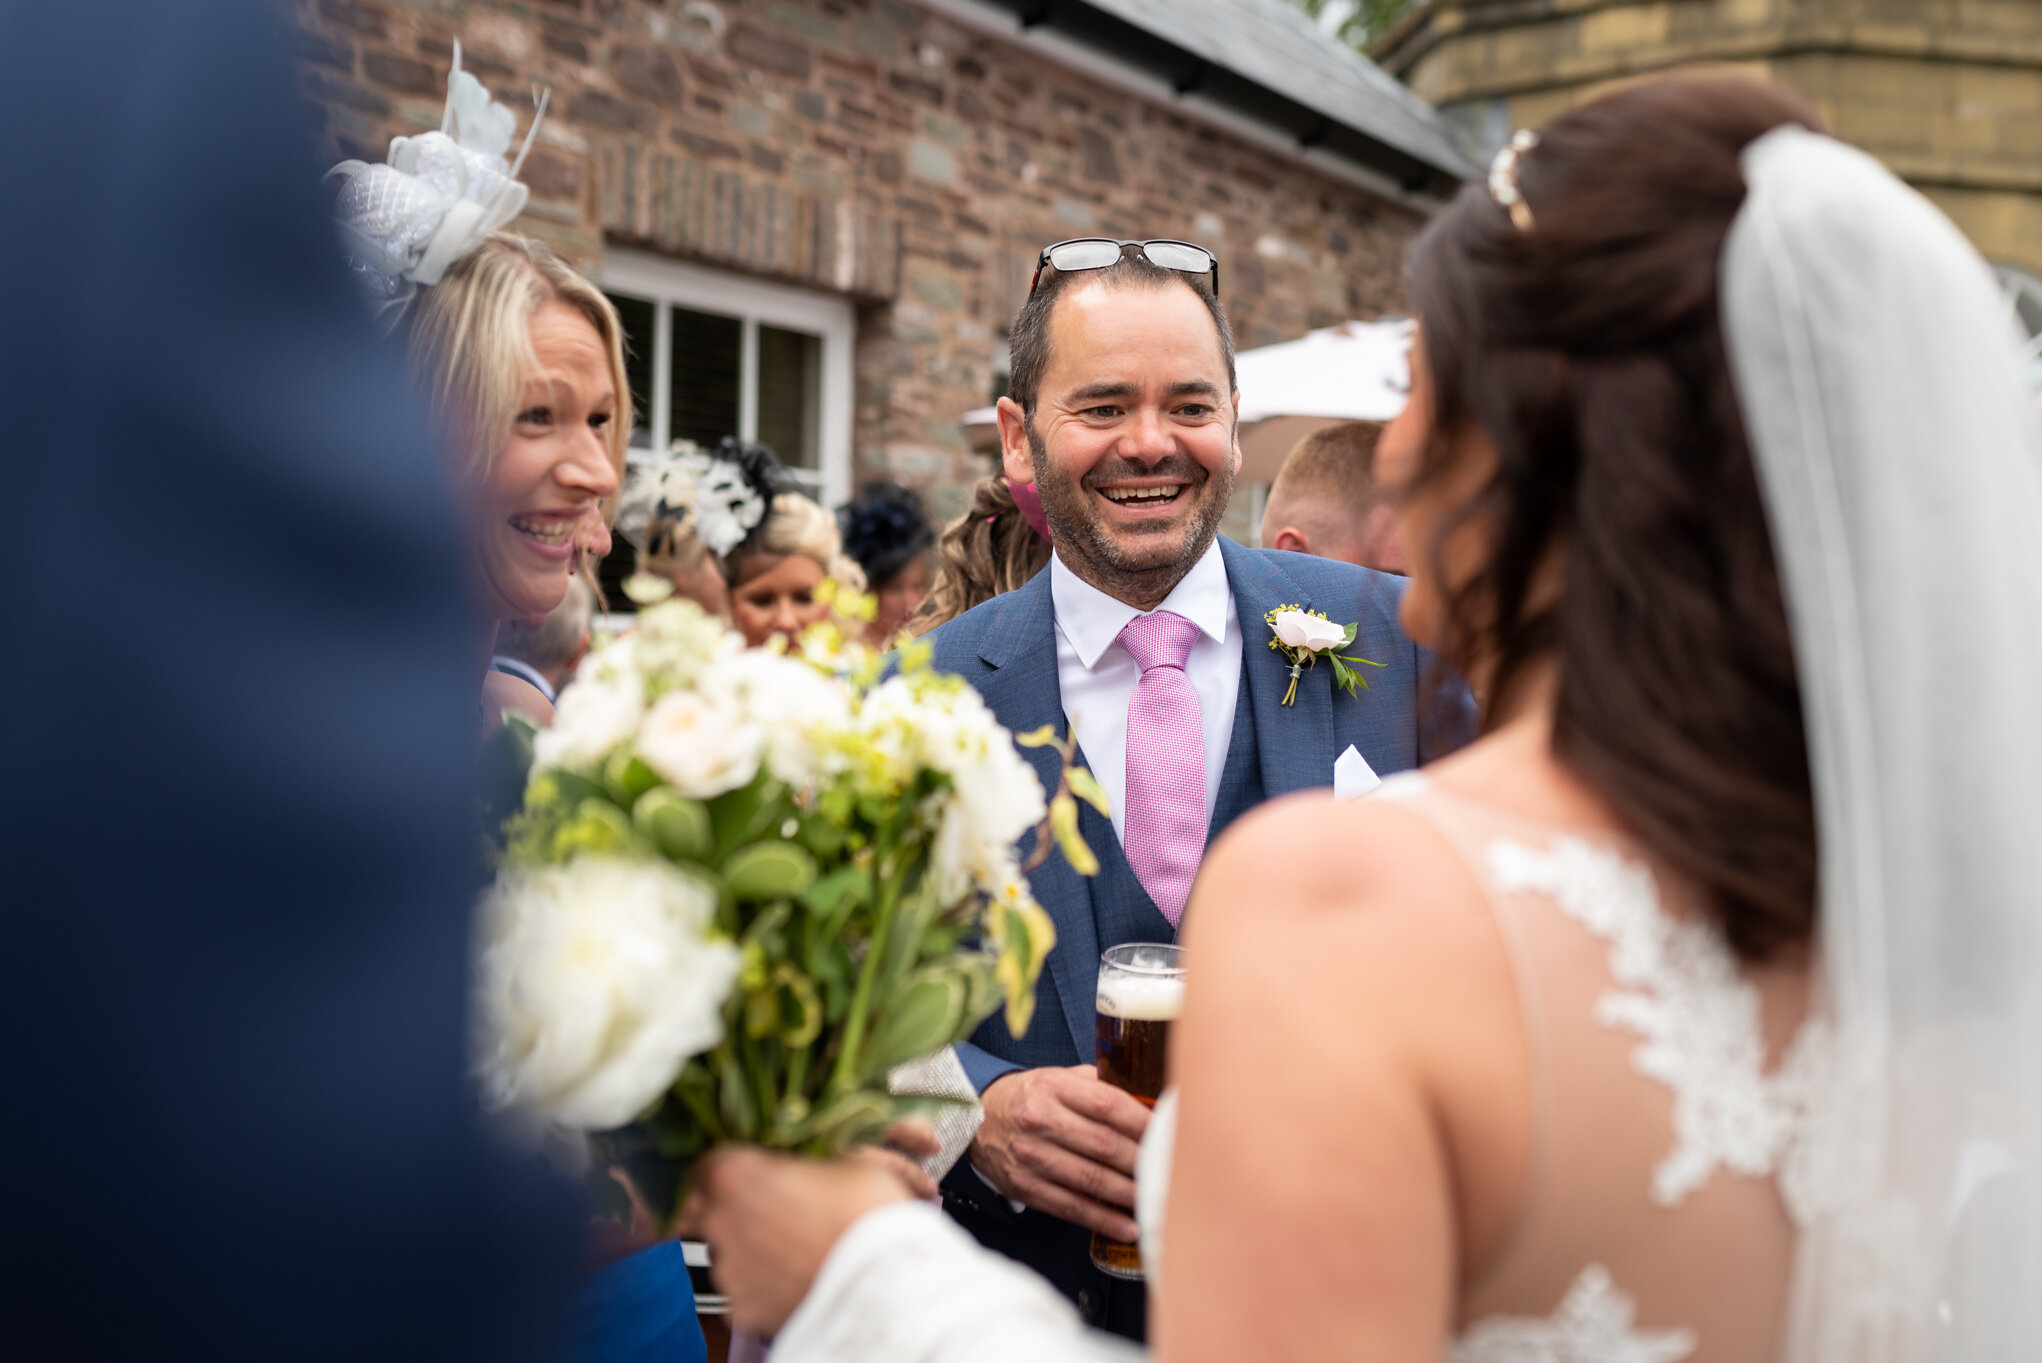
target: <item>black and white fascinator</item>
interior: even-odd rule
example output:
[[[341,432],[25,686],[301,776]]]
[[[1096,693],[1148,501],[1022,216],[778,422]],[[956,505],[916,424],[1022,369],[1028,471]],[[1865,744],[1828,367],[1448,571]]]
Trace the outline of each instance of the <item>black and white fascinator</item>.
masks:
[[[517,123],[515,111],[495,101],[477,78],[462,69],[460,44],[455,43],[441,130],[412,137],[393,138],[385,164],[344,160],[327,173],[343,180],[333,208],[349,264],[386,328],[395,327],[420,287],[437,284],[447,270],[522,211],[530,193],[517,179],[546,107],[548,94],[535,92],[536,113],[514,163],[505,161]]]
[[[763,521],[776,494],[794,489],[771,447],[726,436],[712,450],[704,451],[692,441],[676,440],[667,452],[634,451],[629,461],[615,523],[617,531],[643,552],[661,521],[690,519],[698,539],[719,558],[731,554]]]

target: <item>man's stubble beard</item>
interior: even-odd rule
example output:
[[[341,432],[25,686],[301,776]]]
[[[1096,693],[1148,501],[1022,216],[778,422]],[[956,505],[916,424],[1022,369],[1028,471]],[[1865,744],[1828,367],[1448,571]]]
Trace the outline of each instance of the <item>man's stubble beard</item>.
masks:
[[[1152,610],[1205,554],[1216,537],[1230,499],[1236,476],[1231,460],[1217,473],[1184,455],[1196,478],[1187,494],[1204,499],[1182,531],[1184,537],[1178,555],[1161,563],[1145,563],[1125,555],[1100,526],[1081,478],[1069,478],[1055,465],[1029,419],[1025,426],[1035,483],[1054,536],[1056,550],[1079,575],[1114,598]],[[1170,460],[1156,467],[1177,473]]]

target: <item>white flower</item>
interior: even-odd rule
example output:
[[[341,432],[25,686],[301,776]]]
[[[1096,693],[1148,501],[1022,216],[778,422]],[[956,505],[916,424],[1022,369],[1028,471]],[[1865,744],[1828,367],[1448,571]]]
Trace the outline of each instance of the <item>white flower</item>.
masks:
[[[707,615],[692,601],[675,597],[639,612],[634,659],[639,672],[655,691],[693,685],[701,673],[735,639],[719,621]]]
[[[534,739],[534,773],[550,766],[585,771],[598,768],[613,749],[633,735],[645,710],[644,686],[634,658],[634,640],[622,639],[606,645],[585,658],[572,681],[560,693],[552,726],[539,732]]]
[[[842,736],[851,726],[851,699],[848,685],[804,662],[760,648],[721,658],[702,673],[699,693],[722,711],[745,718],[767,735],[766,762],[774,778],[797,788],[805,788],[842,765]]]
[[[974,884],[993,893],[1011,876],[1015,841],[1041,821],[1047,808],[1038,776],[973,688],[924,684],[915,698],[916,704],[898,721],[914,729],[920,764],[951,776],[952,790],[936,802],[937,834],[932,850],[932,868],[939,898],[954,903]]]
[[[606,1131],[632,1121],[666,1092],[688,1060],[721,1040],[721,1008],[738,970],[741,954],[732,944],[706,936],[716,902],[708,888],[664,862],[583,857],[567,865],[506,872],[481,906],[478,972],[478,1064],[486,1105],[492,1110],[515,1108],[576,1130]]]
[[[767,738],[763,729],[693,691],[675,691],[659,699],[646,715],[638,736],[638,753],[648,765],[686,797],[707,799],[748,785],[756,775]]]
[[[1272,627],[1279,641],[1287,646],[1317,653],[1344,643],[1346,634],[1343,626],[1297,609],[1278,611],[1273,618]]]

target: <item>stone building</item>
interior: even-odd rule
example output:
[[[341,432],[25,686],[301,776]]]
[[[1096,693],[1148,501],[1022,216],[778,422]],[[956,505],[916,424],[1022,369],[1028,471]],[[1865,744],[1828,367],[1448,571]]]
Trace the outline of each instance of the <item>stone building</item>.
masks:
[[[1837,135],[1870,151],[1938,203],[2006,275],[2033,330],[2042,330],[2042,295],[2032,276],[2042,275],[2042,5],[2033,0],[1426,0],[1374,47],[1375,57],[1455,123],[1470,152],[1485,156],[1517,126],[1534,126],[1614,82],[1693,63],[1729,63],[1782,81],[1812,101]]]
[[[1211,246],[1220,258],[1222,291],[1244,347],[1297,337],[1311,328],[1397,308],[1401,246],[1416,223],[1469,169],[1432,111],[1364,59],[1321,35],[1283,0],[292,0],[304,81],[325,114],[331,154],[381,160],[391,136],[437,127],[452,50],[525,120],[535,85],[552,93],[525,175],[534,195],[517,228],[549,239],[594,274],[619,301],[632,333],[641,443],[736,433],[768,440],[835,502],[865,477],[892,476],[923,488],[940,516],[956,514],[988,461],[970,451],[957,418],[1003,391],[1008,326],[1044,244],[1072,236],[1181,237]]]

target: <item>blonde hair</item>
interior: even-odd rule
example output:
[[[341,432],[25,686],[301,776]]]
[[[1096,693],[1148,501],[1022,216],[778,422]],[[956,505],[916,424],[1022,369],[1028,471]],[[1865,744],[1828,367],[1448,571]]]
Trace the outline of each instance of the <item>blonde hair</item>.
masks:
[[[862,569],[842,552],[840,534],[835,519],[810,498],[798,493],[777,493],[761,523],[723,560],[724,577],[734,591],[745,578],[738,570],[746,559],[763,555],[802,555],[818,563],[829,577],[853,591],[864,592],[866,585]]]
[[[525,383],[538,368],[530,339],[530,320],[543,305],[557,301],[577,310],[593,325],[606,350],[619,411],[606,428],[612,463],[621,479],[631,431],[630,390],[624,359],[622,324],[605,295],[543,242],[500,231],[448,269],[439,283],[422,291],[409,323],[410,350],[422,370],[435,416],[458,447],[461,474],[472,483],[482,483],[511,434]]]
[[[944,530],[939,540],[939,565],[932,590],[905,628],[918,637],[995,596],[1017,589],[1047,565],[1052,551],[1050,543],[1037,533],[1018,509],[1005,478],[997,472],[978,481],[970,510]]]

